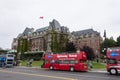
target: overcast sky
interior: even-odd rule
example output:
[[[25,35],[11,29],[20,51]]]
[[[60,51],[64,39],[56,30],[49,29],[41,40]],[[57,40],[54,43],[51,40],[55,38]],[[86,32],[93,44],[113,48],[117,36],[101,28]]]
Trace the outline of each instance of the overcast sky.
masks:
[[[108,37],[109,37],[113,36],[115,38],[119,36],[120,36],[120,0],[0,0],[0,47],[4,48],[2,49],[11,48],[11,45],[13,38],[17,37],[18,34],[23,32],[26,27],[32,28],[32,27],[36,29],[41,28],[44,26],[48,26],[50,21],[51,21],[54,19],[55,19],[60,22],[60,23],[62,26],[66,26],[69,28],[70,32],[75,31],[77,31],[92,28],[96,31],[100,32],[102,37],[105,29]],[[44,15],[44,19],[40,19],[39,17]]]

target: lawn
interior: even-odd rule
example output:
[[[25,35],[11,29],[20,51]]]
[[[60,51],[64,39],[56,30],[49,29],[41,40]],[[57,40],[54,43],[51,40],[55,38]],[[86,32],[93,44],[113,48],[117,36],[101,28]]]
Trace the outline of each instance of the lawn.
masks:
[[[33,61],[32,66],[41,66],[43,62],[44,61]],[[28,61],[21,61],[21,65],[24,66],[26,66]]]
[[[95,62],[92,62],[93,68],[94,69],[102,69],[106,68],[106,65],[104,64],[99,63]],[[33,61],[32,67],[33,66],[41,66],[43,62],[44,61]],[[21,61],[21,65],[24,66],[28,65],[27,64],[27,61]]]
[[[92,61],[93,69],[102,69],[106,68],[106,65],[101,63],[93,62]]]

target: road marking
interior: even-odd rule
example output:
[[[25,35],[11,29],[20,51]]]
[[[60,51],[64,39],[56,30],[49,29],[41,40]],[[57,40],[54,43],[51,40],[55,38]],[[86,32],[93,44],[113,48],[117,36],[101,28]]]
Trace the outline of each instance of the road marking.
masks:
[[[35,74],[27,73],[20,72],[16,72],[5,70],[0,70],[0,72],[4,72],[8,73],[19,74],[32,76],[39,76],[44,77],[53,78],[65,80],[75,80],[77,79],[63,77],[52,76],[46,75]]]

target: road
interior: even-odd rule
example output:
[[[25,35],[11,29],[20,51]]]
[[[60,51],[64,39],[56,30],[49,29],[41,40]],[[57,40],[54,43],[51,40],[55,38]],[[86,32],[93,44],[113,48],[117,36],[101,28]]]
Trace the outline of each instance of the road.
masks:
[[[118,80],[120,79],[120,75],[109,75],[108,73],[94,72],[78,72],[62,71],[57,71],[45,70],[38,68],[32,68],[20,67],[17,67],[13,68],[8,68],[4,69],[0,68],[0,80]]]

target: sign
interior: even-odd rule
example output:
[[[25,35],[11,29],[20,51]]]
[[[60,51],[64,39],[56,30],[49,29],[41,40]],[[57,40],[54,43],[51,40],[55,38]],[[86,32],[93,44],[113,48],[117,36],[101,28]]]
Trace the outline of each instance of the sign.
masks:
[[[1,61],[5,61],[7,59],[3,57],[4,58],[0,58]]]
[[[52,58],[52,55],[48,55],[48,58]]]
[[[112,57],[118,57],[119,55],[119,53],[115,52],[111,52],[110,55]]]

